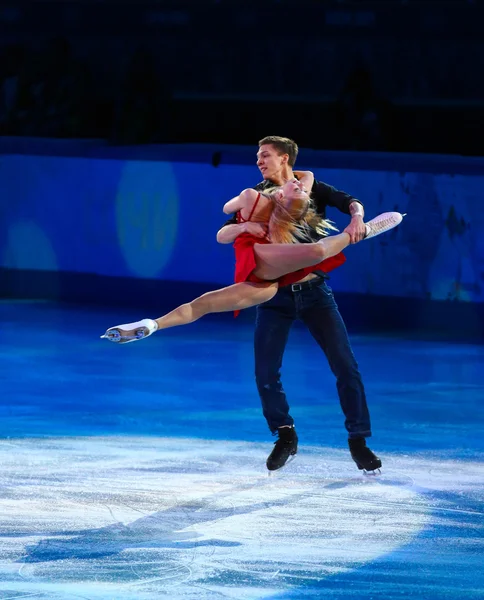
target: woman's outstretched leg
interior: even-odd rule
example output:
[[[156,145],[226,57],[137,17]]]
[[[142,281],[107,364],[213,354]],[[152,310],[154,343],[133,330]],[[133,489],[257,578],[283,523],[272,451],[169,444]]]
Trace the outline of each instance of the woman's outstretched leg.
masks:
[[[278,284],[273,282],[261,283],[242,282],[217,290],[206,293],[189,303],[180,306],[166,315],[155,320],[159,329],[163,329],[191,323],[210,313],[228,312],[246,309],[268,301],[274,296],[278,288]]]
[[[351,239],[349,234],[343,233],[326,237],[316,243],[290,244],[255,244],[254,249],[257,265],[254,274],[261,279],[273,280],[303,268],[315,265],[326,259],[336,255],[347,247],[350,243]]]
[[[257,265],[254,274],[261,279],[272,280],[306,267],[312,266],[339,253],[350,244],[350,235],[344,232],[343,233],[326,237],[316,243],[302,244],[255,244],[254,249]],[[387,212],[379,215],[366,223],[367,234],[364,239],[369,239],[392,229],[400,224],[404,215],[396,212]]]
[[[242,282],[221,289],[206,293],[189,303],[183,304],[167,314],[154,320],[148,319],[111,328],[101,337],[117,343],[126,343],[139,340],[149,336],[157,330],[164,329],[191,323],[210,313],[227,312],[246,309],[268,301],[277,293],[278,284],[273,282],[261,283]]]

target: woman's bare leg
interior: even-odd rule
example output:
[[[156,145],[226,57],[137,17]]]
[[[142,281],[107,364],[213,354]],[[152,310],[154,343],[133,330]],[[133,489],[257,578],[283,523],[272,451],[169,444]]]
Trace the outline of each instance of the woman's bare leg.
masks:
[[[257,244],[253,247],[256,258],[257,267],[253,273],[260,278],[267,280],[274,280],[286,274],[291,273],[305,267],[316,265],[321,261],[336,255],[350,244],[350,235],[344,232],[340,234],[328,236],[316,243],[308,244],[271,244],[267,245]],[[405,215],[395,212],[384,212],[365,223],[366,229],[366,235],[364,239],[372,238],[388,231],[399,225]]]
[[[313,266],[326,259],[336,255],[347,247],[350,243],[350,234],[343,233],[326,237],[316,243],[302,244],[255,244],[254,249],[257,265],[254,274],[261,279],[272,280],[306,267]]]
[[[191,323],[210,313],[226,312],[245,309],[269,301],[276,293],[279,285],[275,282],[259,283],[243,282],[204,294],[191,302],[181,305],[169,313],[155,320],[147,319],[133,323],[118,326],[108,329],[102,337],[114,342],[125,343],[142,339],[159,330]]]
[[[155,320],[159,329],[163,329],[191,323],[207,314],[233,311],[246,309],[268,301],[276,294],[279,285],[273,282],[261,283],[242,282],[217,290],[206,293],[189,303],[180,306],[169,313]]]

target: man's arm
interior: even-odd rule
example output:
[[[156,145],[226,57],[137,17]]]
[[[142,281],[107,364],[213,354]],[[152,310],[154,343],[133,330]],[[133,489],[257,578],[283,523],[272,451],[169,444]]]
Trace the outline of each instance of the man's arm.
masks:
[[[364,216],[364,208],[362,204],[358,201],[354,200],[349,206],[351,216],[351,220],[349,225],[344,229],[344,232],[348,233],[351,239],[351,243],[356,243],[364,239],[366,232],[366,227],[363,220]]]
[[[352,218],[354,218],[359,217],[363,219],[364,217],[364,208],[361,202],[357,200],[354,200],[349,206],[350,213]]]
[[[314,200],[317,211],[324,213],[326,206],[331,206],[336,208],[346,214],[351,214],[350,207],[352,203],[361,203],[354,197],[347,193],[337,189],[334,187],[320,181],[315,181],[312,190],[312,196]]]
[[[317,212],[325,215],[325,206],[332,206],[338,209],[342,212],[351,215],[351,221],[344,231],[350,235],[351,243],[356,243],[362,240],[366,233],[366,228],[363,221],[364,215],[364,209],[363,204],[359,200],[348,194],[320,181],[316,181],[313,187],[313,196]]]

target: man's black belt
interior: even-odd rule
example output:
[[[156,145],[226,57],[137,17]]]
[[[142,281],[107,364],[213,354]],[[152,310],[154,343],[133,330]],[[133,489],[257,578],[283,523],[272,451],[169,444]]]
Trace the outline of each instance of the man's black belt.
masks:
[[[306,290],[315,288],[322,284],[327,277],[317,275],[319,276],[310,280],[286,286],[282,289],[289,289],[293,292],[298,292]]]

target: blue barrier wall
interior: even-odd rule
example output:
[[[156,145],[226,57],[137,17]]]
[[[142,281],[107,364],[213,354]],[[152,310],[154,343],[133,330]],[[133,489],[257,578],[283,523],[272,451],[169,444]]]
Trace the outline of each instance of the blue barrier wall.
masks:
[[[11,273],[48,273],[91,274],[106,282],[111,278],[139,278],[143,280],[182,282],[186,284],[225,285],[232,281],[234,261],[231,247],[217,244],[215,234],[226,218],[221,211],[223,203],[237,192],[258,182],[258,172],[254,164],[254,149],[222,150],[218,167],[212,165],[212,148],[159,149],[160,159],[155,159],[153,150],[145,149],[145,155],[152,158],[129,157],[129,150],[117,150],[117,158],[105,157],[109,152],[100,148],[84,157],[4,154],[0,160],[0,268]],[[437,157],[413,158],[419,169],[412,170],[407,158],[392,156],[393,169],[388,157],[366,156],[362,168],[356,168],[351,157],[339,156],[340,164],[322,168],[320,153],[301,154],[298,168],[312,168],[317,177],[349,192],[363,201],[368,217],[389,209],[409,213],[402,225],[391,233],[346,250],[348,262],[332,275],[332,285],[340,293],[363,294],[367,297],[388,297],[478,304],[484,302],[484,212],[481,207],[484,173],[480,160],[446,159],[447,174],[442,172]],[[347,222],[347,217],[332,209],[329,215],[341,229]],[[12,295],[8,278],[4,278],[2,296]],[[93,289],[83,294],[95,302],[97,290]]]

